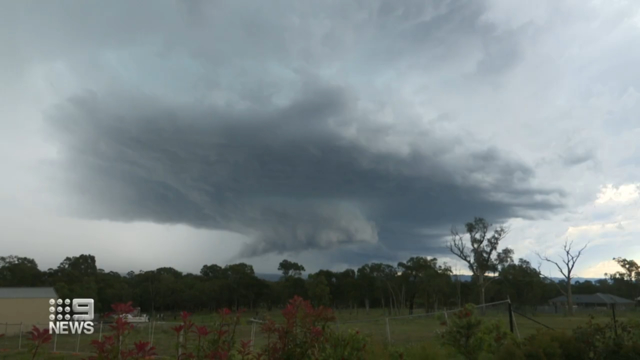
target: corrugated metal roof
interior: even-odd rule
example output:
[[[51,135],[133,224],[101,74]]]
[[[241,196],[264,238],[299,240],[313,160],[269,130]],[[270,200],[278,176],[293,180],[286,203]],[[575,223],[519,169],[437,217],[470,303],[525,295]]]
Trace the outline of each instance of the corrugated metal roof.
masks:
[[[49,298],[49,299],[58,297],[53,287],[0,287],[0,298]]]
[[[572,295],[572,299],[574,304],[634,304],[634,301],[622,298],[614,295],[609,294],[595,293],[597,294],[579,295]],[[556,303],[566,303],[567,301],[566,296],[560,296],[549,300],[549,302]]]

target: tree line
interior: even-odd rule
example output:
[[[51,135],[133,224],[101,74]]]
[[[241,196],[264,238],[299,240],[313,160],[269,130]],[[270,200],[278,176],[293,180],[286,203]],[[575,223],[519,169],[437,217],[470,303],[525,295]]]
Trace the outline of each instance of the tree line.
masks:
[[[203,265],[199,274],[185,273],[170,267],[122,274],[97,268],[95,256],[86,254],[66,258],[55,268],[41,271],[33,258],[13,256],[0,257],[0,287],[21,287],[52,286],[61,298],[95,298],[99,311],[107,312],[111,303],[131,301],[144,312],[152,314],[185,310],[192,312],[211,311],[224,307],[235,309],[244,308],[252,310],[280,308],[296,295],[310,300],[314,304],[352,311],[367,311],[378,309],[388,315],[409,314],[419,311],[430,312],[445,308],[458,308],[467,303],[481,303],[499,301],[509,298],[516,307],[532,307],[547,304],[549,299],[564,294],[590,294],[598,292],[634,299],[640,295],[640,268],[635,261],[622,258],[615,259],[621,267],[621,271],[596,281],[573,282],[573,268],[584,248],[576,252],[571,249],[571,243],[564,243],[564,255],[559,262],[539,255],[541,261],[548,261],[557,266],[565,279],[557,282],[545,276],[526,259],[514,259],[514,251],[508,248],[499,249],[499,244],[509,232],[503,227],[492,228],[483,218],[477,218],[465,226],[466,237],[453,228],[450,250],[467,264],[472,275],[469,281],[462,280],[448,264],[440,262],[437,258],[415,256],[396,264],[374,262],[341,271],[321,270],[307,275],[303,265],[286,259],[279,263],[280,278],[277,282],[259,278],[250,264],[239,263],[222,266],[215,264]]]

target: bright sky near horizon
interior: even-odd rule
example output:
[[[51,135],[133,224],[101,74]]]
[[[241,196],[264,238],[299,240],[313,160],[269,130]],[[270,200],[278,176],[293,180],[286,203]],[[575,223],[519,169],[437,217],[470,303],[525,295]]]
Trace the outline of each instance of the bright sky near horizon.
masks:
[[[102,268],[118,271],[153,269],[164,265],[196,273],[203,264],[243,261],[253,264],[257,272],[274,273],[282,257],[301,262],[310,271],[358,266],[369,261],[397,262],[413,256],[435,256],[463,270],[446,248],[450,228],[481,216],[512,229],[504,244],[537,266],[536,250],[554,258],[567,238],[578,247],[590,243],[576,269],[579,277],[600,277],[617,269],[612,257],[640,258],[640,66],[640,1],[543,0],[532,2],[506,0],[450,1],[386,0],[329,2],[271,1],[53,1],[7,1],[0,3],[0,41],[3,51],[0,61],[0,240],[4,253],[35,258],[42,268],[55,267],[67,256],[92,253]],[[553,267],[542,264],[545,274],[559,276]]]

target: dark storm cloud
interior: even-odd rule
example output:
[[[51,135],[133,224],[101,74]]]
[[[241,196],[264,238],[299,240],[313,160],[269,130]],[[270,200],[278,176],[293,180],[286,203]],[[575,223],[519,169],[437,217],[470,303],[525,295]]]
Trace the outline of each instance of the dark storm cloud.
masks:
[[[533,169],[494,148],[475,146],[466,135],[443,137],[416,125],[375,125],[369,119],[373,114],[359,108],[357,98],[346,89],[317,85],[308,87],[286,105],[271,104],[258,110],[196,104],[180,104],[140,94],[100,94],[90,92],[59,105],[46,118],[60,152],[58,174],[68,190],[68,200],[76,213],[89,218],[183,224],[200,228],[229,230],[245,234],[254,240],[241,254],[247,256],[314,249],[326,249],[361,244],[382,256],[384,248],[393,251],[438,248],[438,233],[426,229],[442,229],[480,215],[496,221],[557,208],[562,192],[532,187]],[[399,152],[382,145],[397,134],[405,136],[409,151]]]

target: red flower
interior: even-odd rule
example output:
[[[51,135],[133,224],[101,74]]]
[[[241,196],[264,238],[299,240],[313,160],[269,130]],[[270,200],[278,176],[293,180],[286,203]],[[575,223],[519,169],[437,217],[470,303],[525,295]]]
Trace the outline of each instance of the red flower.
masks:
[[[185,322],[186,322],[192,314],[185,311],[182,311],[181,313],[181,317],[184,323]]]
[[[207,337],[208,335],[212,333],[206,326],[197,326],[196,324],[194,332],[195,333],[199,336],[203,337]]]
[[[312,337],[313,336],[317,338],[320,338],[323,334],[323,332],[321,328],[317,327],[313,327],[311,330]]]
[[[120,350],[121,360],[125,360],[135,356],[135,351],[133,350]]]
[[[49,334],[49,329],[40,329],[36,326],[34,324],[31,331],[27,332],[28,337],[29,335],[29,340],[30,340],[38,345],[45,344],[51,341],[52,337],[50,333]]]
[[[225,316],[229,315],[230,313],[231,315],[231,310],[230,310],[227,308],[223,308],[218,311],[220,315]]]
[[[229,352],[225,351],[213,351],[207,355],[206,358],[212,360],[228,360],[229,358]]]
[[[218,338],[223,338],[228,332],[228,330],[220,329],[218,330],[215,331],[215,332]]]
[[[241,340],[241,342],[240,349],[238,350],[238,354],[242,357],[240,358],[244,358],[251,355],[252,352],[250,347],[251,347],[252,340]]]
[[[121,317],[118,317],[115,322],[115,323],[108,326],[118,334],[124,334],[127,330],[132,330],[134,326],[130,323]]]
[[[127,302],[129,303],[116,303],[111,305],[113,311],[107,314],[107,316],[116,315],[120,316],[123,315],[132,313],[136,310],[131,306],[132,302]]]
[[[139,341],[134,343],[134,344],[136,351],[137,356],[144,357],[156,356],[157,354],[155,351],[155,347],[150,345],[152,344],[151,343],[147,341]]]
[[[180,334],[183,330],[185,326],[184,325],[184,324],[180,325],[177,325],[173,327],[170,328],[175,332],[177,333],[175,334]]]

